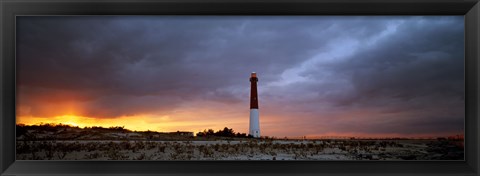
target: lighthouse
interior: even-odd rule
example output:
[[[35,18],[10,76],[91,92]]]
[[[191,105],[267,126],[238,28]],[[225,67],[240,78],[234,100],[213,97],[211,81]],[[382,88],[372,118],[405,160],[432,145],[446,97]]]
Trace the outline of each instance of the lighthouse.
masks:
[[[257,76],[255,72],[252,72],[251,75],[250,80],[251,84],[250,109],[250,118],[249,131],[249,135],[251,135],[256,138],[259,138],[260,136],[259,118],[258,103],[257,84],[258,80]]]

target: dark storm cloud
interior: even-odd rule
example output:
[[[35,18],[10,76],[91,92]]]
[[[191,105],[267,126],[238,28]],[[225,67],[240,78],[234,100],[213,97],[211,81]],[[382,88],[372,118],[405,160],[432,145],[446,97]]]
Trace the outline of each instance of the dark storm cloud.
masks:
[[[305,121],[297,121],[298,128],[322,126],[317,132],[328,132],[340,128],[363,133],[392,133],[404,131],[415,133],[437,132],[442,130],[461,131],[463,127],[464,108],[463,61],[463,17],[182,17],[17,17],[17,51],[19,103],[30,107],[29,115],[43,116],[42,105],[55,106],[67,101],[75,101],[83,105],[83,115],[101,118],[146,113],[167,113],[189,101],[215,101],[243,108],[242,104],[248,105],[249,72],[256,70],[259,74],[260,107],[264,116],[277,116],[280,122],[294,116]],[[362,109],[373,113],[366,115],[357,115],[357,121],[342,115],[353,117],[355,112]],[[324,126],[329,120],[334,125]],[[354,121],[356,126],[348,125]]]
[[[167,17],[163,18],[149,17],[136,18],[108,17],[24,17],[18,19],[19,47],[18,58],[19,66],[19,86],[42,87],[44,92],[50,90],[53,95],[59,90],[78,92],[91,91],[81,99],[90,100],[112,95],[136,96],[155,95],[174,95],[187,99],[203,96],[208,92],[215,91],[209,95],[221,94],[233,101],[239,101],[239,96],[234,96],[229,87],[236,89],[248,81],[248,73],[252,70],[262,70],[269,74],[262,75],[262,79],[269,80],[282,72],[284,68],[295,64],[307,58],[315,50],[323,48],[310,34],[297,29],[305,23],[311,23],[319,20],[291,20],[277,19],[273,20],[252,18],[232,20],[223,18]],[[114,115],[123,114],[116,109]],[[112,99],[112,105],[119,102]],[[65,96],[66,101],[72,97]],[[302,50],[295,49],[300,46]],[[39,95],[33,94],[27,97]]]
[[[370,114],[364,116],[358,115],[354,121],[345,120],[334,126],[351,131],[370,133],[407,133],[457,131],[463,130],[464,102],[463,21],[459,18],[415,18],[411,20],[400,21],[400,25],[395,27],[395,32],[377,41],[371,46],[358,45],[354,54],[336,61],[316,63],[311,69],[300,70],[299,75],[310,79],[301,84],[291,84],[284,87],[285,93],[292,89],[299,90],[291,96],[295,96],[305,93],[311,93],[307,96],[299,99],[291,98],[286,100],[294,100],[305,105],[300,111],[311,110],[316,108],[321,109],[318,114],[322,114],[323,108],[328,106],[330,111],[335,110],[348,112],[357,109],[379,109],[375,115],[381,119],[376,119]],[[312,124],[314,118],[304,120],[313,127],[326,121],[318,121]],[[327,81],[322,80],[322,75],[328,74]],[[381,114],[398,114],[385,116]],[[354,113],[347,116],[354,117]]]
[[[426,96],[430,97],[420,104],[427,105],[432,102],[446,101],[447,102],[454,101],[462,107],[464,92],[463,80],[463,29],[457,20],[450,23],[430,24],[430,27],[425,29],[425,24],[414,22],[409,22],[398,27],[397,31],[408,31],[408,33],[397,32],[393,35],[380,41],[373,47],[365,48],[341,62],[325,67],[321,64],[316,65],[320,68],[303,74],[312,76],[318,74],[326,69],[342,76],[338,79],[348,79],[353,89],[353,93],[349,96],[340,98],[330,97],[338,105],[345,105],[350,106],[354,104],[361,106],[371,105],[376,106],[385,105],[384,99],[400,100],[407,106],[415,102],[415,98]]]

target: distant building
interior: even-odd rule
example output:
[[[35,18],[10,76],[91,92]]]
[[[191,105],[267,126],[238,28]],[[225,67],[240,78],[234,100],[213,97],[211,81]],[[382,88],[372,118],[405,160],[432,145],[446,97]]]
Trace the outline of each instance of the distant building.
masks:
[[[178,132],[172,132],[168,133],[171,134],[183,136],[188,136],[191,137],[189,136],[193,137],[194,136],[194,132],[180,131],[176,131]]]

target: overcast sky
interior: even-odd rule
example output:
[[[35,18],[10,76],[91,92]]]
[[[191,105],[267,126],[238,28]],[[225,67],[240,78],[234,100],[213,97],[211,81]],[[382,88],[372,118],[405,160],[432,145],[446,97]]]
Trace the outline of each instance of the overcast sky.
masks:
[[[124,125],[128,128],[140,128],[144,123],[150,130],[169,131],[185,130],[196,131],[211,128],[216,130],[227,126],[239,132],[247,132],[249,116],[249,77],[251,72],[257,72],[258,78],[260,124],[262,135],[275,136],[305,136],[335,135],[358,136],[428,136],[458,134],[464,131],[464,16],[443,17],[437,16],[422,17],[418,16],[368,16],[364,17],[346,16],[298,16],[294,17],[282,16],[273,17],[223,16],[108,16],[30,17],[17,16],[17,123],[45,122],[59,116],[76,116],[75,124],[94,123]]]

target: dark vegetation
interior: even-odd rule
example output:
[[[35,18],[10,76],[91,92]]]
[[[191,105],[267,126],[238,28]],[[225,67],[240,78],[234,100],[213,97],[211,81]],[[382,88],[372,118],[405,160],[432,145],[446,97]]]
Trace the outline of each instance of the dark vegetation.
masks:
[[[212,129],[205,130],[196,134],[196,137],[193,136],[193,132],[181,132],[183,131],[171,132],[141,131],[133,131],[120,126],[108,127],[108,128],[96,126],[80,128],[80,127],[61,124],[53,124],[45,123],[47,124],[31,125],[16,124],[16,132],[17,140],[165,140],[169,141],[186,140],[231,140],[237,138],[252,138],[252,136],[245,133],[235,132],[233,129],[226,127],[222,130],[215,131]],[[264,139],[268,139],[268,137],[263,137]]]
[[[233,129],[225,127],[223,130],[219,130],[216,132],[215,133],[213,129],[204,130],[203,132],[199,132],[195,135],[198,137],[229,137],[246,138],[252,138],[252,136],[245,133],[238,133],[240,132],[235,133]]]
[[[80,127],[61,124],[48,124],[30,125],[16,124],[16,134],[17,140],[25,140],[29,141],[44,140],[188,140],[193,139],[193,132],[181,132],[183,131],[172,132],[140,131],[133,131],[120,126],[108,127],[108,128],[96,126],[80,128]]]
[[[27,134],[29,129],[30,130],[40,131],[49,132],[56,132],[69,129],[76,130],[93,130],[103,132],[124,132],[122,133],[129,132],[133,132],[130,130],[126,129],[123,127],[117,126],[106,128],[98,126],[94,126],[90,127],[80,128],[77,126],[73,126],[65,124],[60,124],[42,123],[44,124],[35,125],[31,125],[17,124],[16,127],[16,136],[19,137],[19,136]]]

